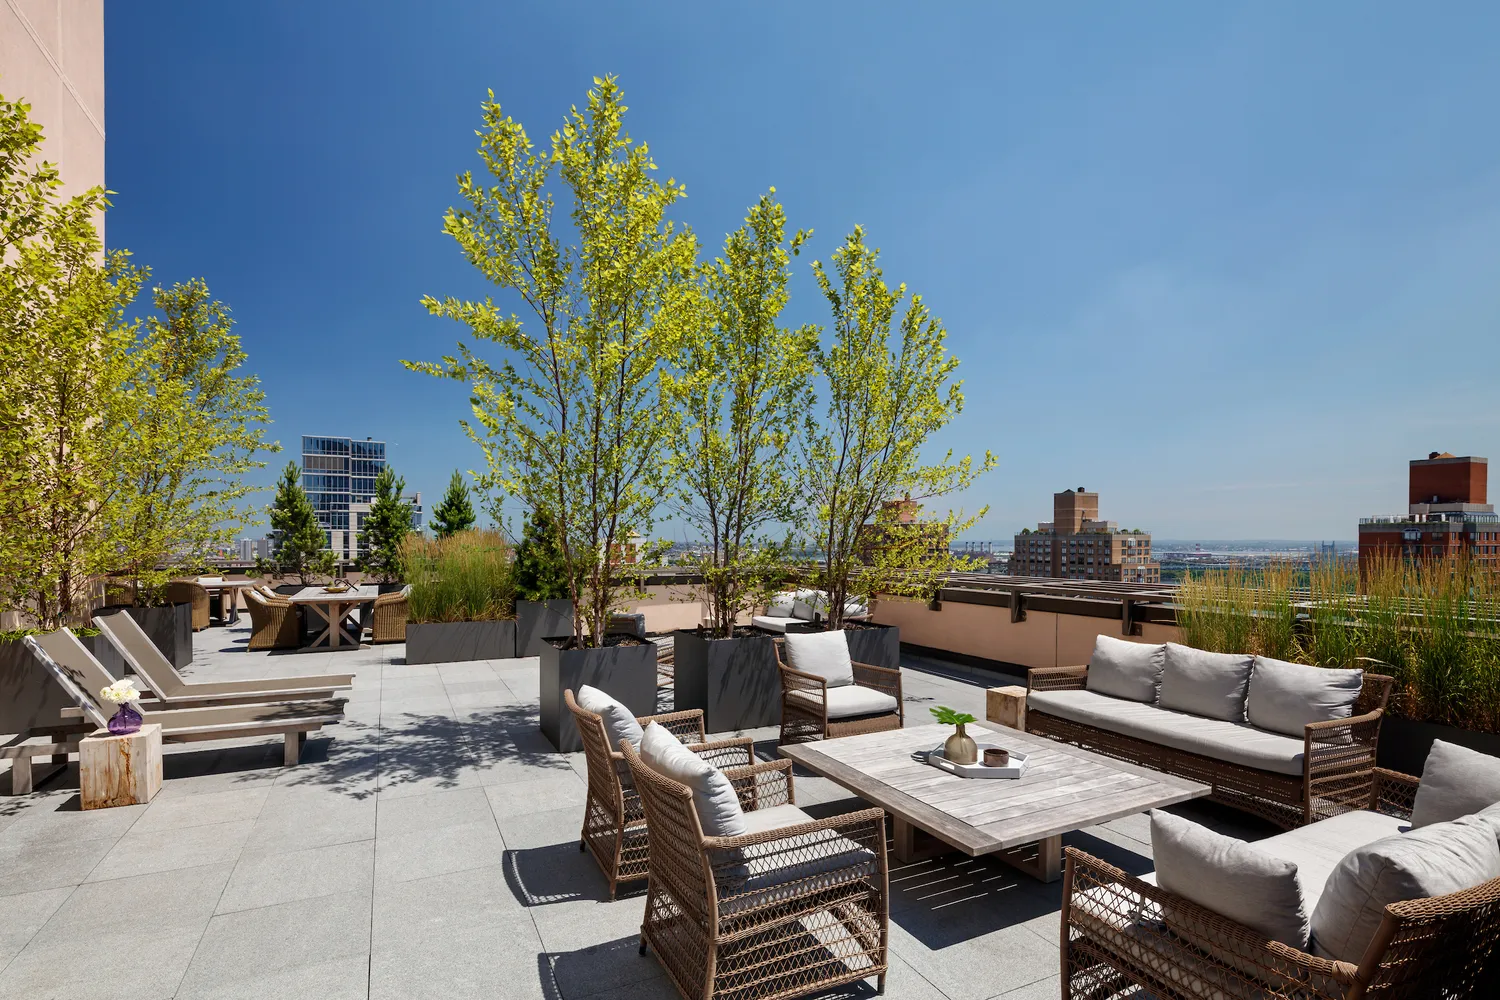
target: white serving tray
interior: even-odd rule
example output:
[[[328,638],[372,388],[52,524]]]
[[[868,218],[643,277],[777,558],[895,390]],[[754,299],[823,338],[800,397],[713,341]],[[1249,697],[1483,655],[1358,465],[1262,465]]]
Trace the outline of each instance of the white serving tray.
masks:
[[[986,749],[1005,749],[997,744],[979,742],[977,746],[978,750],[978,762],[969,765],[953,763],[944,756],[944,747],[939,745],[930,751],[918,753],[925,763],[961,777],[972,778],[1001,778],[1018,779],[1026,772],[1029,759],[1028,755],[1014,750],[1010,751],[1010,765],[1003,767],[993,767],[983,764],[983,754]]]

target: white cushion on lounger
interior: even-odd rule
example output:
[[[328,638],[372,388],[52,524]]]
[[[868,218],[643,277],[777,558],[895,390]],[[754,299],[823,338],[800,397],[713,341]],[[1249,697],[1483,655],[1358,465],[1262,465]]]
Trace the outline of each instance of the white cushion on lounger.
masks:
[[[789,625],[800,625],[805,624],[804,620],[793,617],[765,615],[767,616],[753,616],[752,621],[753,626],[770,632],[785,633]]]
[[[854,684],[831,687],[826,690],[828,718],[836,719],[897,712],[897,699],[880,691]],[[800,700],[816,708],[820,705],[819,693],[800,690],[789,693],[791,698]]]
[[[1304,739],[1270,733],[1248,725],[1201,717],[1149,704],[1111,697],[1086,690],[1031,692],[1027,700],[1028,708],[1061,718],[1165,746],[1245,766],[1295,776],[1303,774]]]
[[[766,616],[774,618],[789,618],[793,616],[793,608],[796,598],[795,592],[783,592],[774,596],[770,601],[766,610]]]

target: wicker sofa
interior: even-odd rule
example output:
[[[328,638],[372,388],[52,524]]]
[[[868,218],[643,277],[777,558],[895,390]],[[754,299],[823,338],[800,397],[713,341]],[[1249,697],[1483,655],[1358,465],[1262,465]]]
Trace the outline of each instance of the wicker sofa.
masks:
[[[1366,946],[1340,960],[1292,947],[1159,886],[1156,872],[1139,878],[1070,846],[1066,859],[1062,916],[1062,997],[1095,1000],[1151,995],[1161,998],[1213,997],[1230,1000],[1284,997],[1302,1000],[1405,1000],[1500,996],[1500,877],[1443,895],[1387,903]],[[1420,784],[1417,778],[1377,768],[1367,800],[1319,822],[1249,845],[1259,853],[1296,864],[1295,877],[1309,895],[1307,910],[1314,911],[1340,865],[1351,871],[1345,854],[1406,831]],[[1314,915],[1312,948],[1321,953]]]
[[[1213,799],[1261,816],[1287,829],[1356,807],[1370,799],[1381,719],[1392,685],[1391,676],[1359,670],[1333,671],[1248,657],[1244,659],[1244,683],[1237,710],[1230,694],[1219,717],[1206,717],[1169,707],[1164,696],[1120,697],[1090,678],[1091,665],[1031,669],[1028,675],[1026,730],[1103,754],[1209,784]],[[1341,717],[1324,718],[1310,705],[1297,724],[1274,731],[1257,725],[1254,711],[1244,709],[1261,675],[1256,670],[1273,666],[1340,676],[1353,703],[1344,705]],[[1136,656],[1149,649],[1226,662],[1236,659],[1169,644],[1150,646],[1099,636],[1092,662],[1097,673],[1122,646],[1134,647],[1125,655]],[[1157,685],[1164,693],[1171,673],[1168,663]],[[1283,714],[1297,707],[1283,705]]]

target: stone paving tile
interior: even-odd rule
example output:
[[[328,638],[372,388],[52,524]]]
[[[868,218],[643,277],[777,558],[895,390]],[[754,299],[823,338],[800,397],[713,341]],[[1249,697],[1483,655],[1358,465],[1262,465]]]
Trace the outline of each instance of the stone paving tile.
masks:
[[[187,868],[235,860],[254,825],[254,820],[243,820],[238,822],[167,830],[140,834],[128,834],[118,840],[85,881],[97,881],[141,874]]]
[[[246,852],[241,855],[215,912],[223,913],[347,892],[368,892],[373,884],[374,840],[366,840],[289,852],[259,853]]]
[[[24,947],[75,890],[71,885],[51,889],[0,897],[0,971],[4,968]]]
[[[113,848],[119,838],[110,838],[51,844],[0,843],[0,897],[62,886],[75,886],[83,882]]]
[[[438,829],[449,826],[483,823],[493,824],[493,814],[484,789],[478,786],[399,797],[381,796],[378,801],[377,822],[376,830],[379,837],[385,838]]]
[[[138,835],[239,821],[254,821],[259,815],[271,787],[270,783],[258,782],[252,787],[190,795],[157,797],[129,829],[131,835]]]
[[[504,859],[505,843],[492,817],[485,821],[382,837],[376,840],[375,875],[379,882],[399,882],[500,865]]]

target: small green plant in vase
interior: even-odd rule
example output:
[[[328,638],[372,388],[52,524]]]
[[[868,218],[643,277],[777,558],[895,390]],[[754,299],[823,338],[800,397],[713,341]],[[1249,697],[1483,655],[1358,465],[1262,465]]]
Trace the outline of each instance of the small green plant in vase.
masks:
[[[956,732],[945,741],[943,753],[948,760],[956,764],[969,765],[977,763],[978,751],[975,741],[965,733],[965,725],[977,721],[974,715],[958,712],[943,705],[929,709],[939,724],[956,726]]]

